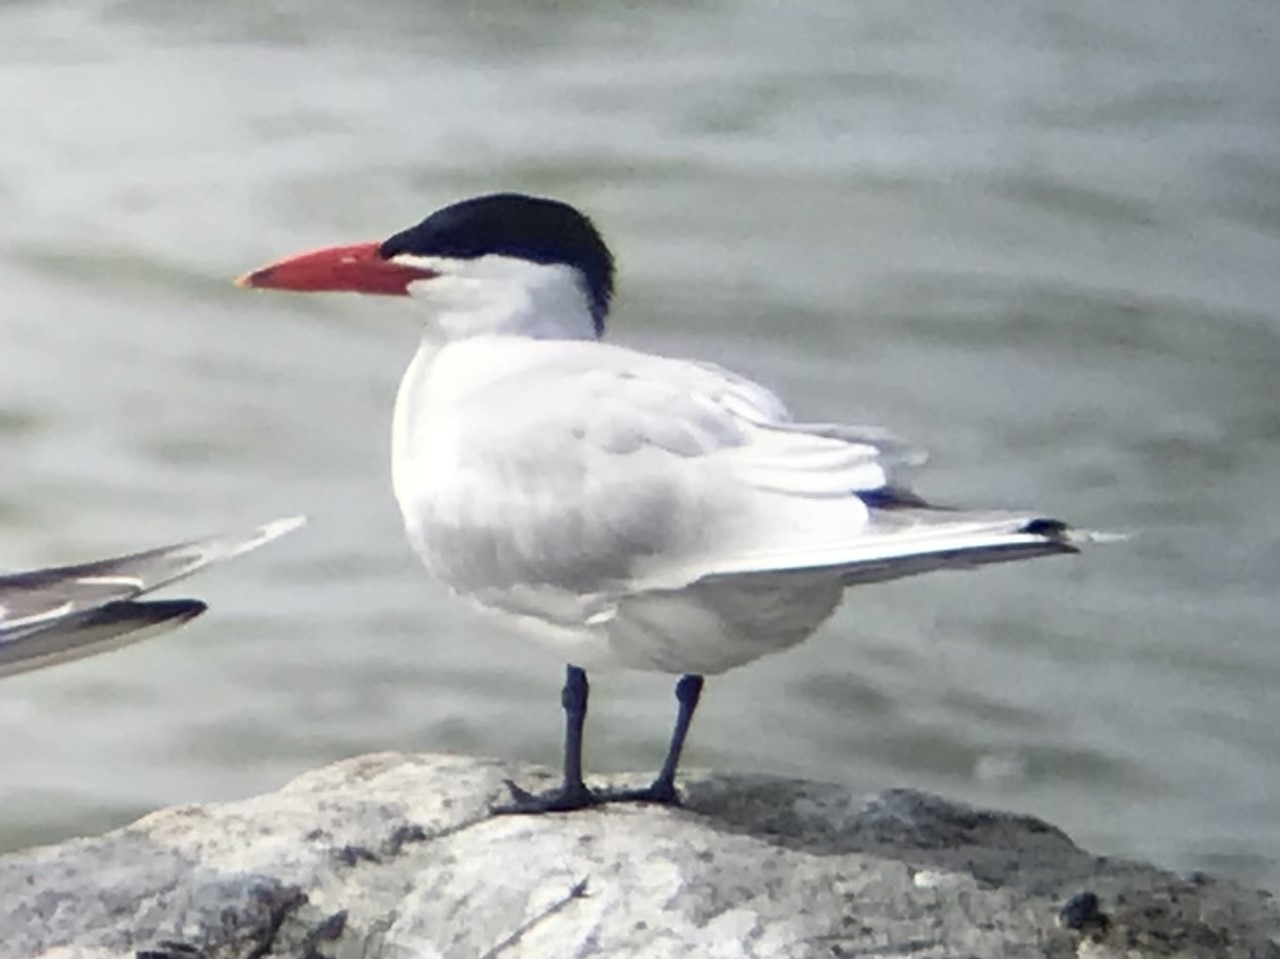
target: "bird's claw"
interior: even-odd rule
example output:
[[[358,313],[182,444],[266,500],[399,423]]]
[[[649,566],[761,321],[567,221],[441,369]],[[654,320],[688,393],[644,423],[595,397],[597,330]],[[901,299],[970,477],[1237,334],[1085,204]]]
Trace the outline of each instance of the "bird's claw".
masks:
[[[681,806],[681,799],[673,783],[661,779],[642,789],[622,789],[603,791],[592,791],[583,784],[565,784],[551,792],[539,794],[531,793],[510,780],[503,780],[511,795],[511,803],[492,806],[490,811],[496,815],[529,815],[572,811],[611,803],[642,803]]]
[[[490,811],[496,815],[529,815],[572,811],[597,805],[604,800],[581,783],[575,784],[566,783],[556,790],[541,794],[531,793],[509,779],[504,781],[511,795],[511,803],[492,806]]]
[[[676,806],[682,806],[681,798],[673,783],[662,780],[658,780],[643,789],[613,790],[598,794],[601,803],[632,802]]]

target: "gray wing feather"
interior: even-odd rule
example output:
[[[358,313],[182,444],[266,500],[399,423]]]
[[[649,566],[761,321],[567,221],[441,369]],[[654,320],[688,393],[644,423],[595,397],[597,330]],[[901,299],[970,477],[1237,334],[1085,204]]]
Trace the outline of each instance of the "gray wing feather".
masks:
[[[600,344],[554,344],[554,348],[527,343],[503,374],[434,411],[449,428],[423,432],[420,469],[405,469],[397,490],[415,546],[442,580],[479,603],[521,615],[580,622],[604,615],[618,597],[733,576],[827,570],[849,583],[888,579],[947,566],[975,565],[1074,550],[1069,534],[1035,514],[955,511],[931,508],[905,484],[903,473],[924,459],[923,453],[880,428],[794,422],[780,401],[765,388],[710,364],[673,360]]]
[[[824,545],[863,529],[869,512],[855,492],[885,488],[917,455],[905,444],[879,429],[793,423],[781,402],[764,387],[714,367],[587,343],[579,351],[559,342],[546,363],[532,362],[460,397],[445,409],[424,410],[420,469],[404,469],[398,493],[415,544],[436,574],[455,589],[490,605],[541,605],[553,591],[562,600],[579,596],[585,610],[620,592],[677,588],[713,573],[724,559]],[[432,414],[448,425],[431,431]]]
[[[137,602],[136,598],[194,573],[204,567],[250,551],[302,525],[302,517],[276,521],[245,533],[216,536],[88,563],[0,575],[0,677],[115,648],[178,625],[204,612],[204,604],[195,599]]]
[[[191,599],[159,601],[116,601],[17,635],[0,634],[0,677],[35,670],[116,649],[178,626],[203,613],[207,607],[202,601]]]

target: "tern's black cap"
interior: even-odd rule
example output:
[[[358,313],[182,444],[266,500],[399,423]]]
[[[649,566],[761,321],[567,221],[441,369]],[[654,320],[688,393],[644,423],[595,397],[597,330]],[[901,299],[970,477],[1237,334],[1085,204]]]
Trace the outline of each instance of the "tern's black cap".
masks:
[[[597,332],[601,332],[612,294],[614,269],[613,257],[596,228],[586,216],[566,202],[514,193],[498,193],[467,199],[438,210],[418,224],[383,241],[379,251],[385,259],[401,254],[469,259],[491,254],[521,258],[539,264],[562,264],[578,268],[586,282]]]

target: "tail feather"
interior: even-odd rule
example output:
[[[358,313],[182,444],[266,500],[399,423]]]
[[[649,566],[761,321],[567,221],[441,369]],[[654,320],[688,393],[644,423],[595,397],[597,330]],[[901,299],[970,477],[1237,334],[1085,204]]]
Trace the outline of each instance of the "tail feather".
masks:
[[[968,569],[991,564],[1027,560],[1047,556],[1076,554],[1080,549],[1072,541],[1071,531],[1057,520],[1034,520],[1025,527],[1019,539],[1004,541],[994,540],[988,545],[971,545],[908,556],[889,558],[879,562],[867,561],[842,570],[842,581],[847,585],[886,581],[943,569]]]
[[[1056,519],[1003,512],[959,512],[930,507],[916,508],[905,504],[890,511],[873,511],[874,521],[855,538],[793,553],[747,555],[717,569],[714,577],[771,573],[809,573],[825,570],[837,573],[847,585],[884,581],[942,569],[957,569],[1079,552],[1080,544],[1099,538],[1096,534],[1076,530]]]

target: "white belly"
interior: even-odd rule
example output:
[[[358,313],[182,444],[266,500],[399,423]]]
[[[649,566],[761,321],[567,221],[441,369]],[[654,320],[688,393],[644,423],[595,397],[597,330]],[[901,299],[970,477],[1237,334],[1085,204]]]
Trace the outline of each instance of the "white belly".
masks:
[[[605,639],[608,661],[627,667],[674,673],[716,674],[798,644],[819,627],[839,605],[844,591],[840,581],[830,575],[800,576],[791,574],[766,578],[758,576],[700,582],[681,590],[632,595],[619,603],[617,616],[608,626]]]
[[[801,643],[836,610],[843,596],[843,584],[831,577],[789,575],[767,582],[758,577],[697,583],[680,590],[629,594],[596,609],[575,608],[571,599],[525,590],[503,596],[458,595],[483,617],[544,644],[564,661],[589,669],[622,668],[680,674],[714,675]]]

